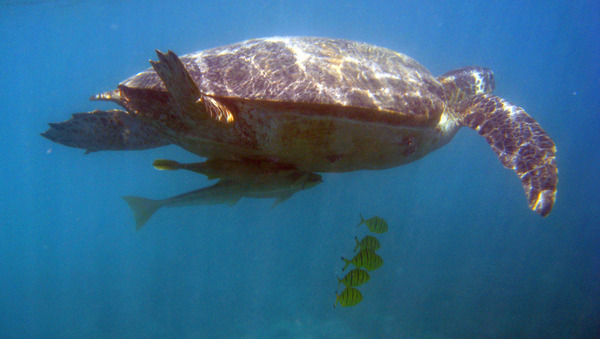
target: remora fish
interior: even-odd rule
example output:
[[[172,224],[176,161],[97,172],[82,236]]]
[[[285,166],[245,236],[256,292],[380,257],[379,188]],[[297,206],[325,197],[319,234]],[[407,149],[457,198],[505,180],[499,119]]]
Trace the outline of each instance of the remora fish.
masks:
[[[300,171],[292,166],[263,161],[242,161],[218,159],[210,159],[201,163],[196,163],[184,164],[171,160],[158,159],[154,161],[153,166],[159,170],[174,170],[183,169],[206,175],[208,179],[227,179],[239,182],[258,184],[269,183],[273,181],[273,176],[279,177],[288,175]]]
[[[296,192],[313,187],[322,182],[320,175],[310,172],[295,170],[283,170],[275,173],[267,173],[247,182],[222,179],[214,185],[165,199],[156,200],[132,196],[123,197],[134,213],[136,224],[136,229],[140,229],[159,208],[166,207],[215,204],[234,204],[242,198],[275,198],[274,206],[288,199]]]

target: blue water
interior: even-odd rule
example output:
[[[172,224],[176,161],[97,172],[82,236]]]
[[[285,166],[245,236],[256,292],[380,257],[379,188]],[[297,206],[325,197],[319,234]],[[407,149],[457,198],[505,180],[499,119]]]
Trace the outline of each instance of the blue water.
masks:
[[[197,1],[62,1],[0,1],[1,192],[0,211],[0,338],[468,338],[592,338],[600,335],[600,117],[600,3],[596,1],[461,1],[380,1],[375,5],[357,1]],[[204,206],[160,210],[141,231],[135,231],[133,217],[121,196],[133,194],[161,199],[210,184],[195,173],[154,171],[150,163],[159,157],[191,163],[200,159],[173,146],[138,152],[99,152],[83,156],[83,151],[55,144],[39,136],[50,122],[66,120],[71,113],[116,107],[108,103],[88,102],[91,95],[113,89],[120,81],[150,66],[147,59],[155,59],[154,48],[182,54],[252,38],[276,35],[315,35],[364,41],[401,51],[415,58],[436,74],[474,63],[495,69],[497,94],[525,108],[553,138],[558,148],[559,182],[557,204],[546,219],[529,210],[517,176],[503,168],[485,141],[471,130],[462,128],[450,144],[415,163],[383,171],[324,175],[324,182],[271,209],[272,201],[244,199],[235,206]],[[371,274],[371,280],[360,289],[365,299],[355,307],[333,308],[338,275],[343,275],[341,256],[351,256],[355,237],[366,231],[355,228],[360,214],[385,217],[391,230],[379,237],[384,266]]]

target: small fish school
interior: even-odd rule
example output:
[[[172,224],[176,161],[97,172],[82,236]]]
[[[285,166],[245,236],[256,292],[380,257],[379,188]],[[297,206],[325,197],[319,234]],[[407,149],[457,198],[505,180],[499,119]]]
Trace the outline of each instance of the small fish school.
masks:
[[[339,295],[336,290],[336,299],[334,304],[334,308],[339,304],[343,307],[353,306],[361,302],[363,299],[361,292],[356,288],[364,284],[370,280],[370,275],[368,271],[373,271],[379,268],[383,265],[383,260],[375,251],[381,247],[379,240],[372,235],[367,235],[359,241],[358,237],[355,237],[356,245],[354,252],[359,251],[352,259],[341,258],[345,263],[342,271],[352,264],[356,267],[350,271],[341,279],[338,276],[338,288],[342,284],[346,287]],[[381,218],[376,216],[365,220],[360,214],[361,221],[359,226],[365,223],[370,232],[380,234],[386,232],[388,228],[387,222]]]

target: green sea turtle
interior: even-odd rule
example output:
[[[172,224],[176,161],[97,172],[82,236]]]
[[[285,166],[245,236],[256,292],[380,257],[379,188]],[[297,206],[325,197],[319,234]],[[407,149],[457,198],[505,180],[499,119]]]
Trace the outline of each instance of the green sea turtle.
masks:
[[[486,139],[504,166],[515,171],[520,178],[530,207],[544,217],[551,211],[555,199],[557,180],[554,143],[541,126],[521,108],[490,94],[494,87],[493,71],[479,67],[466,67],[435,77],[419,63],[407,56],[382,47],[345,40],[310,37],[275,37],[246,41],[181,56],[157,51],[159,62],[151,61],[152,67],[124,81],[113,91],[93,96],[91,100],[114,101],[125,109],[73,114],[71,120],[53,124],[42,136],[64,145],[82,148],[89,152],[104,150],[138,150],[174,144],[207,159],[273,162],[312,172],[339,172],[368,169],[384,169],[412,162],[449,142],[461,126],[469,126]]]

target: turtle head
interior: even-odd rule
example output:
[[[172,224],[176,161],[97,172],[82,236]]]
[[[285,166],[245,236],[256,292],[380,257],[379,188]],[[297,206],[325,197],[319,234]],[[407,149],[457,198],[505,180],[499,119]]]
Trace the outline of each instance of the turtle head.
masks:
[[[474,66],[470,66],[450,71],[438,77],[437,79],[443,86],[448,101],[453,106],[464,99],[476,94],[482,94],[491,93],[495,87],[494,75],[492,70],[487,68]]]

